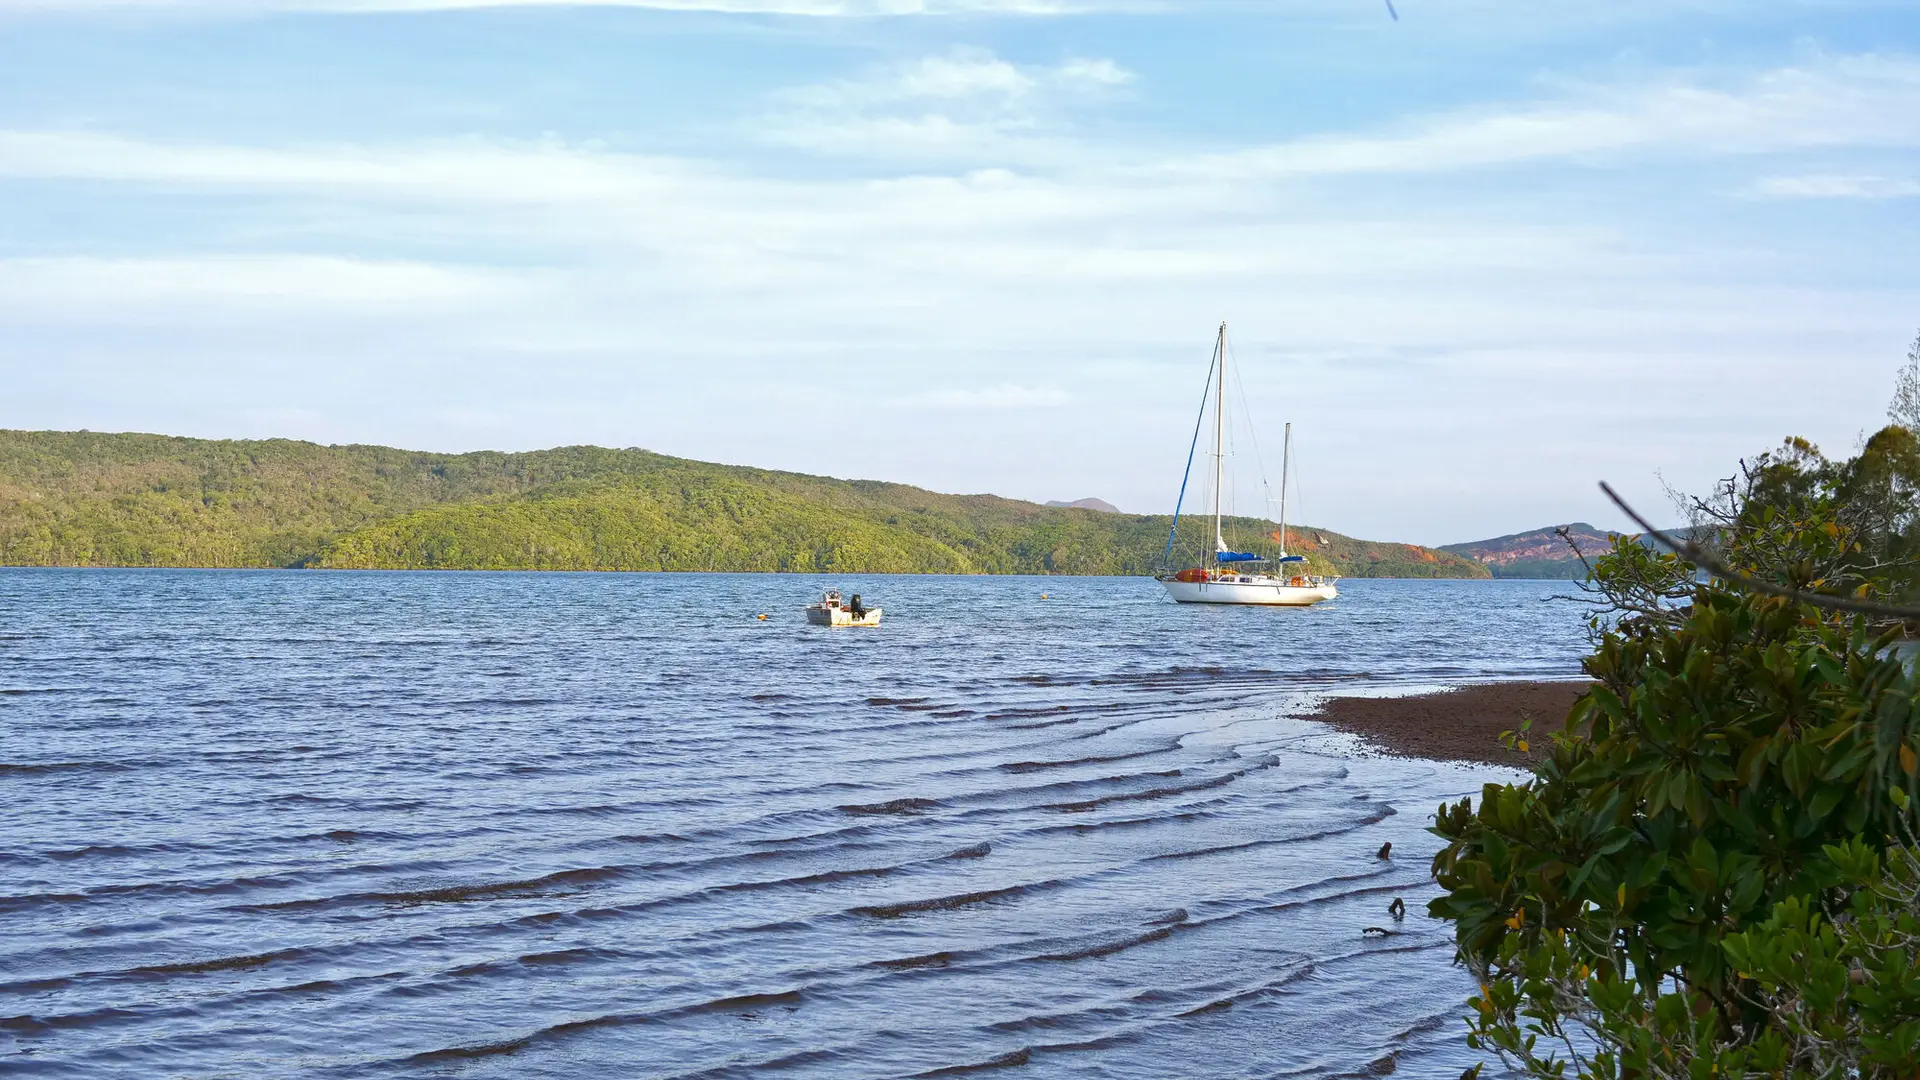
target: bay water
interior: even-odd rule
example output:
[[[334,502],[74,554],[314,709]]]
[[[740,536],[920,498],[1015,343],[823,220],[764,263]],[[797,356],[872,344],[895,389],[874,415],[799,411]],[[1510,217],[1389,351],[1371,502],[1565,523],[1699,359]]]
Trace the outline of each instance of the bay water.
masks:
[[[1573,677],[1584,649],[1581,616],[1564,582],[1345,580],[1338,601],[1304,611],[1176,606],[1147,578],[1085,578],[35,570],[0,570],[0,1074],[80,1077],[910,1077],[1217,1077],[1456,1076],[1471,1062],[1460,1019],[1472,990],[1444,925],[1427,918],[1432,809],[1506,772],[1379,756],[1310,719],[1327,693],[1398,693],[1469,681]],[[831,585],[886,609],[878,630],[808,627],[800,610]]]

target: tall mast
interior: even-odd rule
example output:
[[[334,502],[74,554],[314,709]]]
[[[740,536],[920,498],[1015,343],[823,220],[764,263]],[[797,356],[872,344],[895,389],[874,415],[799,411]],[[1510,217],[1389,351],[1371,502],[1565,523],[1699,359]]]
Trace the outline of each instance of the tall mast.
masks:
[[[1215,467],[1213,490],[1213,514],[1215,530],[1215,553],[1227,550],[1222,531],[1221,502],[1224,468],[1223,434],[1224,430],[1224,405],[1227,353],[1226,324],[1223,320],[1219,328],[1216,348],[1218,356],[1218,382],[1215,399],[1216,405],[1215,445],[1214,449]]]
[[[1287,556],[1286,539],[1286,504],[1289,469],[1291,426],[1289,422],[1285,424],[1283,439],[1283,453],[1282,478],[1279,509],[1280,539],[1280,555],[1283,559]]]

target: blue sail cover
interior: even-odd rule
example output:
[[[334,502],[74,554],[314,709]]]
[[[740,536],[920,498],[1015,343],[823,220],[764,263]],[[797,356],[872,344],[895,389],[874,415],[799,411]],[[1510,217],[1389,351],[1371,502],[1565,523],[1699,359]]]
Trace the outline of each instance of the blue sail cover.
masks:
[[[1216,560],[1221,563],[1264,561],[1263,557],[1256,554],[1225,551],[1216,552]]]
[[[1305,557],[1298,555],[1290,555],[1279,558],[1277,561],[1283,563],[1305,562]]]

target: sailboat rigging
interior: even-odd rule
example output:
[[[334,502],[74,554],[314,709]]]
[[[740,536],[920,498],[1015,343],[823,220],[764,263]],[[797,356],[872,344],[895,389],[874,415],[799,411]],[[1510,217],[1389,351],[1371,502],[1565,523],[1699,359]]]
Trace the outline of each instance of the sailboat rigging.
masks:
[[[1212,500],[1212,551],[1203,554],[1199,565],[1157,577],[1172,599],[1178,602],[1273,606],[1307,606],[1335,598],[1338,590],[1330,579],[1305,573],[1305,557],[1286,552],[1286,506],[1291,454],[1291,423],[1285,427],[1281,476],[1279,555],[1273,562],[1282,569],[1300,571],[1289,575],[1252,571],[1251,565],[1270,561],[1257,553],[1234,551],[1224,537],[1222,496],[1225,480],[1225,407],[1228,353],[1226,323],[1220,323],[1211,364],[1208,394],[1203,395],[1201,418],[1205,415],[1206,396],[1212,396],[1214,408]],[[1171,561],[1181,508],[1177,501],[1166,556]],[[1198,421],[1188,459],[1188,474],[1199,436]],[[1186,482],[1183,476],[1180,501],[1184,501]]]

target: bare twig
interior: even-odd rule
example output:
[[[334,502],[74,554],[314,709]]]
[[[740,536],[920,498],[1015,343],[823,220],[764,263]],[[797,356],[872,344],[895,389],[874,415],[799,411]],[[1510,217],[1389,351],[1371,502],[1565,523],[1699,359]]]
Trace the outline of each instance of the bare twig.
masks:
[[[1858,599],[1803,591],[1759,580],[1733,570],[1690,540],[1679,540],[1654,527],[1638,514],[1604,481],[1599,486],[1615,505],[1652,537],[1681,558],[1719,577],[1755,591],[1827,609],[1888,617],[1904,620],[1920,620],[1920,608],[1905,607]]]
[[[1566,544],[1580,561],[1587,572],[1588,577],[1592,576],[1592,566],[1573,536],[1569,527],[1564,525],[1555,528],[1555,532]]]

